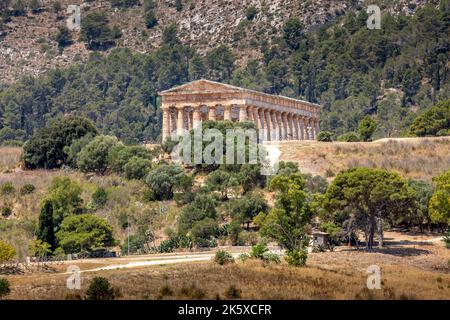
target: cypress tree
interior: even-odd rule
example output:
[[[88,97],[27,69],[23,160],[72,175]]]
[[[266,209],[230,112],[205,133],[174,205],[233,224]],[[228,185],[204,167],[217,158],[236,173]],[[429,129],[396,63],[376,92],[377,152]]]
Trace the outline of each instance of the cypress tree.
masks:
[[[56,249],[56,240],[54,231],[53,214],[53,205],[51,200],[47,199],[43,203],[39,218],[39,228],[37,237],[39,241],[40,240],[49,244],[52,252]]]

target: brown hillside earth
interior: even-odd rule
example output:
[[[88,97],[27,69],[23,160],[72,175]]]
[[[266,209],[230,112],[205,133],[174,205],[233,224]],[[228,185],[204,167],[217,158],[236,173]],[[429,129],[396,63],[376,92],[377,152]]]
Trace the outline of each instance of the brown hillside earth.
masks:
[[[366,143],[360,142],[353,143],[345,142],[320,142],[312,141],[298,142],[290,141],[280,143],[281,155],[280,159],[284,161],[292,161],[298,163],[301,172],[321,175],[325,177],[331,178],[342,170],[354,167],[362,167],[379,168],[398,173],[405,178],[411,178],[427,180],[450,169],[450,137],[441,137],[439,138],[412,138],[384,139]]]

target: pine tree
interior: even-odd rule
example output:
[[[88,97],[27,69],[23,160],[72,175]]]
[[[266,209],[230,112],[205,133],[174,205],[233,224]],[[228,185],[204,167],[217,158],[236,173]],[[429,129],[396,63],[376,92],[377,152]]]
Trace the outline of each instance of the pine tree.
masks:
[[[50,246],[52,251],[54,251],[56,247],[56,240],[54,231],[53,214],[53,205],[51,200],[47,199],[43,202],[39,218],[39,228],[37,238],[42,241],[48,243]]]

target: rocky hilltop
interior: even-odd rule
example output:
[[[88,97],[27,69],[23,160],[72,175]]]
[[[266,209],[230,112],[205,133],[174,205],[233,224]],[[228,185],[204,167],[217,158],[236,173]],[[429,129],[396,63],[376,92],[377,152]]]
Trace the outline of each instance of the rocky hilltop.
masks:
[[[24,16],[13,17],[0,28],[0,68],[1,72],[0,83],[11,83],[25,75],[35,76],[55,67],[67,66],[85,60],[90,53],[79,39],[79,32],[73,31],[71,36],[75,42],[60,53],[55,38],[58,28],[66,23],[69,15],[66,11],[69,5],[80,5],[82,17],[96,10],[103,10],[107,12],[111,25],[121,30],[122,36],[117,42],[117,47],[127,47],[140,52],[150,52],[159,46],[162,30],[171,23],[176,23],[183,43],[197,47],[202,53],[220,44],[229,45],[242,63],[261,54],[259,48],[270,41],[280,33],[283,24],[289,17],[297,16],[309,29],[331,20],[364,4],[364,1],[346,0],[271,0],[183,0],[181,10],[175,6],[175,0],[156,0],[155,12],[159,24],[148,30],[143,19],[143,7],[139,5],[129,8],[120,9],[111,7],[110,1],[54,0],[41,0],[39,10],[33,13],[28,7]],[[413,13],[420,5],[431,1],[421,0],[409,1],[402,0],[388,2],[386,9],[395,12]],[[256,7],[256,13],[250,24],[246,16],[248,7]],[[62,5],[60,12],[54,9],[55,1]]]

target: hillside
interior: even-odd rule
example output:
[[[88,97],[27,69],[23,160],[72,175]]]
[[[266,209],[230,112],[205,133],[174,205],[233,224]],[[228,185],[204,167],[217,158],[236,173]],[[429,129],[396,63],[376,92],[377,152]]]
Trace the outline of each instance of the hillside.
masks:
[[[258,49],[260,41],[270,41],[281,32],[283,24],[289,17],[299,17],[308,28],[313,28],[355,9],[361,1],[348,0],[342,1],[306,1],[286,0],[266,1],[248,0],[243,2],[238,0],[182,1],[184,7],[179,11],[174,7],[175,0],[157,0],[156,13],[158,25],[151,29],[147,29],[144,22],[142,5],[124,9],[112,8],[109,1],[59,0],[62,10],[57,12],[53,9],[54,0],[42,0],[39,12],[34,14],[28,10],[24,16],[13,17],[0,32],[7,35],[0,37],[0,68],[2,72],[0,83],[9,83],[17,81],[25,74],[35,76],[54,68],[67,66],[87,59],[89,52],[79,40],[79,32],[72,32],[74,44],[59,54],[55,38],[59,26],[64,25],[68,16],[66,9],[68,5],[81,5],[82,16],[97,10],[104,10],[108,13],[111,23],[118,27],[123,35],[116,46],[128,48],[144,53],[150,52],[160,45],[162,30],[172,23],[176,23],[180,32],[180,37],[184,44],[196,47],[203,53],[221,44],[229,45],[238,56],[241,64],[253,58],[262,57]],[[400,0],[388,5],[393,12],[403,12],[410,14],[425,3],[434,1],[419,0],[411,1]],[[258,12],[250,26],[246,21],[246,9],[254,5]]]
[[[53,42],[47,40],[59,23],[35,29],[46,34],[41,36],[32,29],[24,31],[22,19],[36,20],[51,16],[51,11],[45,10],[30,16],[13,17],[4,26],[15,25],[0,44],[19,52],[25,47],[36,62],[29,63],[18,56],[1,60],[6,62],[2,79],[7,79],[8,72],[18,66],[32,66],[38,70],[42,61],[50,70],[36,77],[39,72],[18,69],[23,78],[15,83],[0,86],[0,144],[12,140],[25,141],[48,122],[70,113],[90,118],[103,133],[116,135],[126,143],[159,142],[161,119],[158,92],[189,81],[204,78],[270,93],[302,99],[322,104],[321,128],[332,132],[336,138],[340,135],[357,130],[358,124],[368,114],[379,123],[375,138],[396,137],[408,134],[408,127],[414,119],[439,101],[449,98],[449,45],[448,41],[450,4],[447,0],[425,4],[407,6],[403,1],[387,2],[383,9],[382,30],[369,30],[366,25],[367,15],[364,5],[343,11],[341,15],[328,19],[317,18],[317,25],[304,21],[310,14],[288,17],[288,2],[273,2],[284,9],[275,10],[283,23],[269,30],[264,24],[264,9],[258,9],[238,23],[239,32],[233,34],[233,27],[225,33],[210,27],[211,37],[199,31],[204,43],[186,40],[186,36],[197,35],[197,31],[186,33],[181,24],[169,24],[169,20],[160,19],[157,25],[145,31],[145,41],[136,41],[118,22],[140,23],[138,16],[126,16],[143,10],[140,6],[127,9],[112,9],[103,14],[99,11],[105,2],[92,2],[80,35],[71,35],[72,44],[65,43],[60,56]],[[202,12],[207,16],[199,16],[201,23],[207,25],[215,12],[225,12],[224,18],[238,13],[229,8],[230,12],[205,10],[205,5],[195,2],[192,14],[186,4],[179,12],[165,2],[158,2],[155,11],[162,16],[175,10],[174,16],[179,18]],[[152,32],[160,34],[159,40],[151,41],[154,48],[140,48]],[[69,57],[60,69],[52,69],[66,53],[80,63],[72,64]],[[34,34],[37,44],[42,43],[42,51],[30,45],[25,34]],[[305,10],[311,10],[311,2],[301,2]],[[93,51],[88,52],[80,37],[86,40]],[[47,60],[39,52],[53,52]],[[325,15],[338,10],[327,8]],[[325,11],[317,7],[314,13],[320,13]],[[227,40],[230,35],[234,38],[232,44]],[[258,27],[265,31],[259,34]]]
[[[384,139],[366,143],[357,142],[353,143],[341,142],[326,143],[314,142],[285,142],[280,144],[281,154],[280,160],[291,161],[298,163],[300,171],[330,178],[342,170],[353,167],[359,167],[380,168],[398,173],[405,178],[427,180],[446,171],[450,166],[450,137],[441,138],[418,138],[396,139]]]

